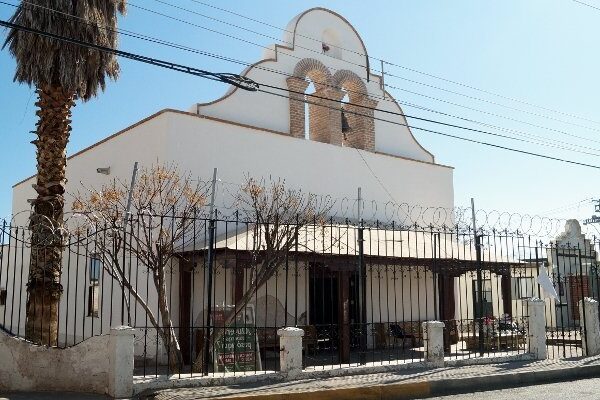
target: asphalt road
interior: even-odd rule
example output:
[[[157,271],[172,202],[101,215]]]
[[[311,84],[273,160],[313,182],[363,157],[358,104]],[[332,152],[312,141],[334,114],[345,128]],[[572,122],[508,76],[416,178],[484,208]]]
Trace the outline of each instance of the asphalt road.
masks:
[[[429,399],[444,400],[479,400],[483,399],[488,400],[510,400],[514,399],[525,400],[600,400],[600,378],[590,379],[541,385],[529,386],[520,388],[490,391],[485,392],[435,397]]]

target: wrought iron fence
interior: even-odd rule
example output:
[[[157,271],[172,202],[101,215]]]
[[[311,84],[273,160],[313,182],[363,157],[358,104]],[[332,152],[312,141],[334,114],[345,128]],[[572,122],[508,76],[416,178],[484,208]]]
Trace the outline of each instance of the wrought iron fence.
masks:
[[[424,360],[423,321],[443,320],[445,357],[463,359],[494,355],[511,355],[527,353],[527,298],[545,297],[549,355],[561,358],[581,355],[582,324],[577,302],[586,296],[598,299],[600,284],[594,240],[570,244],[565,238],[547,244],[516,232],[476,232],[462,228],[405,226],[336,220],[316,221],[311,224],[278,226],[235,218],[179,217],[174,215],[152,216],[147,213],[133,216],[119,229],[99,221],[71,230],[64,240],[61,282],[62,288],[56,324],[44,328],[54,330],[47,345],[62,347],[73,346],[90,337],[108,333],[111,326],[129,325],[135,328],[135,372],[141,375],[183,374],[256,373],[279,370],[278,328],[290,326],[303,328],[304,367],[309,370],[406,363]],[[4,222],[0,237],[3,244],[0,250],[0,327],[16,336],[26,336],[29,264],[31,248],[28,228]],[[542,278],[544,274],[556,291],[557,300],[549,298],[551,290]],[[282,237],[268,241],[274,233]]]

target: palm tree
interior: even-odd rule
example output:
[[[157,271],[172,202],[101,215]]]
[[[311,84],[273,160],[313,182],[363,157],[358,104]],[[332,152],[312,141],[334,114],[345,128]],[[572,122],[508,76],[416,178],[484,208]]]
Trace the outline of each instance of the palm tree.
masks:
[[[38,198],[31,200],[32,210],[29,225],[31,236],[31,254],[28,284],[27,317],[25,333],[27,339],[40,344],[57,345],[58,307],[62,289],[60,282],[62,252],[64,244],[64,205],[66,157],[66,149],[71,129],[71,110],[77,100],[87,101],[98,94],[99,89],[105,90],[105,77],[118,78],[119,68],[115,55],[14,29],[9,32],[5,43],[16,60],[15,81],[35,86],[38,95],[37,108],[36,139],[31,142],[36,146],[37,170],[37,181],[34,187]],[[126,0],[28,0],[22,2],[11,19],[11,23],[115,49],[117,42],[117,13],[125,14]]]

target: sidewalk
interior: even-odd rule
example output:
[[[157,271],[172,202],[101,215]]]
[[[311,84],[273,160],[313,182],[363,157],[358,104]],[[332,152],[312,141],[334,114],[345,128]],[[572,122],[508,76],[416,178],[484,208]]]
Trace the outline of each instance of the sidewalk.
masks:
[[[177,399],[203,399],[286,400],[319,400],[323,399],[366,400],[411,399],[450,394],[471,392],[578,379],[588,377],[600,377],[600,356],[566,360],[522,361],[506,363],[425,369],[339,377],[270,383],[236,384],[224,386],[161,390],[141,396],[141,398],[158,400]]]

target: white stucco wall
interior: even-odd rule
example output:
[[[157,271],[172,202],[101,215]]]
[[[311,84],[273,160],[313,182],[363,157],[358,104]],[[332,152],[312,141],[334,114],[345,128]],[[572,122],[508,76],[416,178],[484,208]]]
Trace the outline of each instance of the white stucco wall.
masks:
[[[393,274],[394,268],[381,265],[375,265],[367,268],[366,294],[367,304],[367,323],[406,321],[417,322],[435,319],[435,298],[433,290],[433,274],[421,267],[418,271],[396,266]]]
[[[188,171],[200,179],[211,180],[213,167],[219,168],[219,186],[216,205],[220,210],[231,206],[231,193],[235,194],[248,175],[255,178],[282,177],[289,187],[300,188],[305,192],[331,196],[339,204],[331,211],[339,214],[341,199],[352,201],[356,198],[357,188],[361,187],[366,206],[365,217],[386,220],[390,211],[381,206],[389,202],[453,207],[453,169],[442,165],[362,151],[312,141],[302,140],[261,130],[179,112],[167,110],[135,126],[70,158],[67,169],[67,208],[71,204],[74,194],[109,183],[116,178],[129,183],[134,161],[139,161],[141,169],[157,163],[175,162],[182,171]],[[31,186],[35,182],[33,177],[16,185],[13,189],[13,213],[18,214],[14,224],[25,226],[28,214],[19,212],[29,209],[27,199],[36,196]],[[111,175],[103,175],[96,172],[97,167],[111,167]],[[379,209],[369,209],[369,201],[377,201]]]
[[[246,176],[260,178],[272,176],[284,178],[288,187],[301,188],[304,192],[330,196],[339,203],[332,211],[340,212],[340,199],[355,200],[360,185],[366,204],[374,199],[380,206],[378,211],[371,210],[371,215],[364,214],[375,219],[387,219],[384,203],[392,201],[397,203],[422,204],[452,208],[454,203],[453,195],[452,168],[440,165],[362,151],[306,140],[301,140],[286,136],[187,115],[169,113],[171,138],[166,158],[178,161],[183,168],[209,180],[213,167],[219,168],[219,178],[224,182],[219,191],[221,206],[231,204],[227,194],[240,189],[235,185],[244,184]],[[384,189],[373,174],[385,185]]]
[[[0,391],[72,391],[105,394],[108,390],[110,369],[108,353],[109,335],[97,336],[72,348],[62,349],[48,348],[44,346],[35,346],[21,339],[10,337],[0,330]]]

